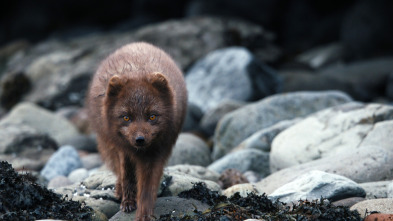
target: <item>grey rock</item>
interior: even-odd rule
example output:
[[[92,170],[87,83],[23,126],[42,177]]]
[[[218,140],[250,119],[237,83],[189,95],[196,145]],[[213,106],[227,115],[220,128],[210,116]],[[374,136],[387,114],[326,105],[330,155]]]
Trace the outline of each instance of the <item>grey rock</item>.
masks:
[[[204,133],[208,135],[209,136],[213,136],[217,125],[219,121],[224,115],[241,107],[245,105],[246,103],[239,101],[232,100],[228,100],[220,103],[214,108],[211,108],[213,109],[207,111],[203,116],[200,122],[200,127]]]
[[[227,114],[219,121],[214,138],[215,144],[213,151],[213,159],[217,159],[229,152],[235,147],[248,137],[258,131],[271,126],[281,121],[304,117],[310,114],[323,109],[341,104],[346,103],[352,100],[349,96],[341,92],[335,91],[326,91],[324,92],[299,92],[295,93],[279,94],[271,96],[254,103],[245,106]]]
[[[215,107],[221,102],[227,100],[231,100],[248,101],[252,99],[264,97],[272,94],[278,91],[278,77],[274,71],[262,64],[257,62],[251,53],[247,49],[239,47],[232,47],[214,51],[206,55],[205,57],[194,64],[187,73],[185,78],[189,94],[189,101],[199,106],[203,112],[205,112]]]
[[[85,169],[89,170],[100,167],[104,165],[104,162],[103,162],[100,154],[98,153],[91,153],[89,154],[81,157],[82,165],[83,163],[83,168],[87,168]]]
[[[366,191],[366,197],[367,199],[384,198],[388,198],[388,185],[393,182],[391,181],[379,181],[375,182],[370,182],[362,183],[358,184]]]
[[[357,203],[365,200],[365,198],[361,197],[349,197],[351,198],[341,199],[343,200],[334,201],[332,204],[335,206],[343,206],[350,207],[356,204]]]
[[[132,36],[135,40],[151,42],[169,52],[183,70],[187,69],[190,65],[203,56],[212,51],[217,49],[235,45],[247,45],[254,50],[254,51],[262,61],[272,61],[276,59],[279,54],[277,48],[272,43],[274,39],[272,34],[258,25],[237,19],[233,19],[213,17],[200,17],[196,18],[191,18],[180,20],[169,21],[144,27],[136,31]],[[169,33],[167,30],[171,30]],[[162,33],[159,35],[156,33]],[[199,36],[197,39],[195,36]]]
[[[387,185],[387,197],[389,198],[393,198],[393,181],[389,181],[391,182]]]
[[[232,197],[235,193],[239,193],[241,197],[248,197],[246,196],[250,193],[253,193],[257,195],[261,195],[265,193],[262,187],[260,186],[255,184],[249,183],[243,183],[245,184],[240,184],[234,185],[228,188],[223,191],[223,195],[227,196],[228,198]]]
[[[61,187],[67,186],[72,184],[73,182],[70,180],[65,176],[57,176],[53,178],[49,181],[47,188],[50,189],[55,189]]]
[[[384,148],[376,146],[362,146],[351,152],[340,153],[342,154],[328,156],[323,158],[287,168],[276,172],[261,180],[258,184],[269,194],[281,186],[293,180],[297,177],[312,170],[318,170],[343,176],[348,178],[358,183],[362,183],[376,181],[389,180],[393,180],[393,165],[390,163],[393,159],[393,152]]]
[[[161,197],[157,199],[154,210],[154,217],[160,217],[160,215],[172,214],[174,216],[181,216],[181,215],[193,213],[196,208],[199,211],[206,211],[209,207],[208,205],[194,199],[187,199],[176,197]],[[135,219],[136,212],[128,213],[129,214],[120,211],[109,220],[112,221],[126,221]]]
[[[82,165],[82,164],[78,154],[76,150],[71,146],[64,146],[59,148],[59,150],[54,153],[41,171],[41,175],[47,179],[47,180],[51,180],[53,178],[60,175],[67,176],[68,176],[70,172],[83,166]]]
[[[334,107],[321,111],[310,116],[279,134],[273,141],[270,157],[270,168],[272,172],[285,168],[314,160],[333,155],[338,155],[343,152],[352,152],[360,146],[378,145],[393,151],[393,139],[388,135],[392,130],[393,121],[387,121],[393,118],[393,107],[388,105],[376,104],[349,103],[343,105]]]
[[[94,153],[98,151],[97,148],[97,144],[95,136],[89,136],[80,134],[80,135],[72,137],[64,142],[65,143],[74,147],[78,150],[80,150]]]
[[[84,180],[84,179],[88,177],[88,170],[85,168],[81,168],[77,169],[73,171],[68,175],[68,179],[73,183],[79,183]]]
[[[210,150],[206,143],[203,140],[192,134],[185,133],[180,134],[172,151],[172,154],[168,161],[168,166],[180,164],[198,165],[203,166],[208,166],[211,162]]]
[[[344,199],[350,197],[364,197],[366,193],[358,184],[351,180],[345,177],[316,170],[312,170],[298,177],[294,180],[280,187],[273,192],[269,196],[270,199],[280,199],[280,201],[288,203],[296,201],[300,199],[305,200],[312,200],[319,199],[322,197],[329,199],[330,201],[334,201]]]
[[[48,149],[56,150],[57,146],[56,142],[46,134],[41,132],[34,128],[28,125],[21,123],[9,123],[8,120],[2,120],[0,123],[0,154],[18,154],[35,149],[37,150]]]
[[[48,136],[52,138],[60,145],[64,144],[65,141],[79,134],[75,127],[67,120],[55,114],[32,103],[23,102],[14,107],[11,111],[6,117],[2,119],[1,123],[2,125],[15,124],[20,125],[22,124],[31,127],[35,129],[40,133],[50,135]]]
[[[271,143],[272,143],[274,138],[281,132],[300,121],[301,119],[296,118],[296,119],[291,120],[287,120],[281,121],[274,125],[258,131],[246,139],[231,151],[233,152],[245,149],[256,149],[267,152],[270,152],[271,147]]]
[[[186,131],[197,131],[199,128],[199,123],[203,115],[203,114],[199,107],[196,105],[192,103],[188,102],[187,111],[184,124],[183,125],[182,131],[188,132]]]
[[[204,180],[196,178],[186,174],[181,174],[177,172],[173,173],[164,173],[164,178],[161,180],[167,180],[167,177],[170,177],[170,182],[166,189],[160,191],[163,191],[158,195],[162,196],[177,196],[179,193],[192,189],[193,185],[200,182],[205,183],[207,188],[213,191],[217,191],[221,194],[221,189],[219,185],[215,182],[208,180]]]
[[[306,64],[311,67],[315,69],[320,68],[327,65],[341,61],[344,55],[342,45],[338,43],[331,43],[331,44],[318,47],[316,47],[312,49],[300,54],[301,55],[296,56],[295,60]]]
[[[34,148],[30,149],[26,149],[25,151],[15,154],[0,154],[0,161],[6,161],[11,164],[12,164],[12,167],[16,170],[20,170],[24,171],[28,170],[33,171],[40,171],[44,167],[46,163],[56,150],[52,149],[47,149]]]
[[[237,170],[243,173],[250,170],[255,172],[262,177],[266,176],[270,174],[269,165],[269,153],[254,149],[244,149],[246,150],[241,150],[228,154],[212,163],[208,168],[209,169],[216,172],[220,174],[227,169],[231,169],[232,168]]]
[[[83,183],[86,187],[88,189],[95,189],[99,190],[108,189],[114,189],[116,182],[116,177],[114,173],[109,170],[105,169],[100,169],[93,173],[87,178],[83,181]]]
[[[220,176],[220,174],[208,169],[205,167],[194,165],[177,165],[173,166],[169,166],[164,169],[164,174],[174,174],[172,173],[186,174],[199,179],[204,180],[209,180],[215,182],[217,182]]]
[[[393,214],[393,206],[392,208],[393,202],[393,198],[389,198],[387,199],[370,199],[362,201],[350,207],[350,210],[357,210],[363,218],[366,213],[366,211],[377,211],[380,213],[389,214]]]

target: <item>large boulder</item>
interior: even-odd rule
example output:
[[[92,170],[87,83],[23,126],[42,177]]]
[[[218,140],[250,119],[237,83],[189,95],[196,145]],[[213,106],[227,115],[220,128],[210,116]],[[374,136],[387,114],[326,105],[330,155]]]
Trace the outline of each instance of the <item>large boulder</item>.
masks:
[[[310,114],[323,109],[341,104],[346,103],[352,100],[349,96],[344,93],[336,91],[327,91],[323,92],[301,92],[282,94],[273,95],[254,103],[245,106],[227,114],[220,120],[217,126],[214,138],[215,145],[213,151],[213,159],[217,159],[229,152],[249,136],[258,131],[271,126],[283,120],[288,120],[300,117],[304,117]]]

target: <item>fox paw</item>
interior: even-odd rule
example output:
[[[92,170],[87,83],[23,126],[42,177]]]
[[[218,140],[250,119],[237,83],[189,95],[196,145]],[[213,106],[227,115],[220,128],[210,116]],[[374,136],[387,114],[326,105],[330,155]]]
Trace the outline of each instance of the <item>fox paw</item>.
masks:
[[[122,200],[120,207],[120,208],[122,211],[127,213],[132,212],[136,210],[136,204],[135,200]]]

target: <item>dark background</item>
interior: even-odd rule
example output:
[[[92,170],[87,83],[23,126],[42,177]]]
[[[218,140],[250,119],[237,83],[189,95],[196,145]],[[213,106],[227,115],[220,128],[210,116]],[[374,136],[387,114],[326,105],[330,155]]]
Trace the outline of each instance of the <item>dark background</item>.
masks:
[[[34,43],[41,41],[49,37],[67,38],[93,32],[133,30],[141,26],[171,19],[178,19],[195,16],[206,15],[239,17],[258,24],[276,34],[276,44],[284,51],[284,55],[289,56],[321,44],[340,41],[346,49],[346,56],[347,60],[353,60],[391,54],[393,50],[393,0],[349,0],[341,1],[319,0],[151,0],[124,0],[110,1],[98,0],[94,1],[84,0],[20,0],[18,1],[2,1],[0,8],[0,47],[13,41],[22,39]]]

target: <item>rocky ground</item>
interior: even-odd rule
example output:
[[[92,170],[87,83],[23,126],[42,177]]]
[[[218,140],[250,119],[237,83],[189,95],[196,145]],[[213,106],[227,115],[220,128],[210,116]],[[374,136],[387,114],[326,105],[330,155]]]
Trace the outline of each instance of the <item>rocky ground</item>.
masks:
[[[393,95],[393,57],[383,56],[345,62],[341,42],[319,46],[282,62],[280,48],[274,44],[274,34],[257,25],[242,20],[202,17],[169,21],[147,26],[134,31],[94,34],[66,40],[51,39],[31,46],[15,43],[3,47],[1,55],[0,103],[0,161],[7,161],[18,171],[32,173],[42,185],[73,200],[81,202],[105,215],[102,220],[127,220],[135,215],[119,212],[119,200],[114,197],[115,176],[106,169],[97,151],[94,133],[87,127],[87,118],[83,105],[88,83],[100,60],[123,44],[135,41],[146,41],[154,43],[170,53],[184,72],[189,94],[189,105],[186,123],[165,169],[155,211],[156,217],[170,213],[173,217],[191,214],[194,210],[205,211],[210,207],[199,200],[179,198],[179,193],[192,189],[195,183],[204,183],[208,189],[229,198],[238,193],[245,198],[250,193],[260,196],[264,194],[273,201],[278,199],[288,205],[301,199],[310,201],[325,198],[337,206],[344,205],[364,217],[374,211],[393,215],[393,106],[389,103]],[[272,65],[281,62],[280,66]]]

